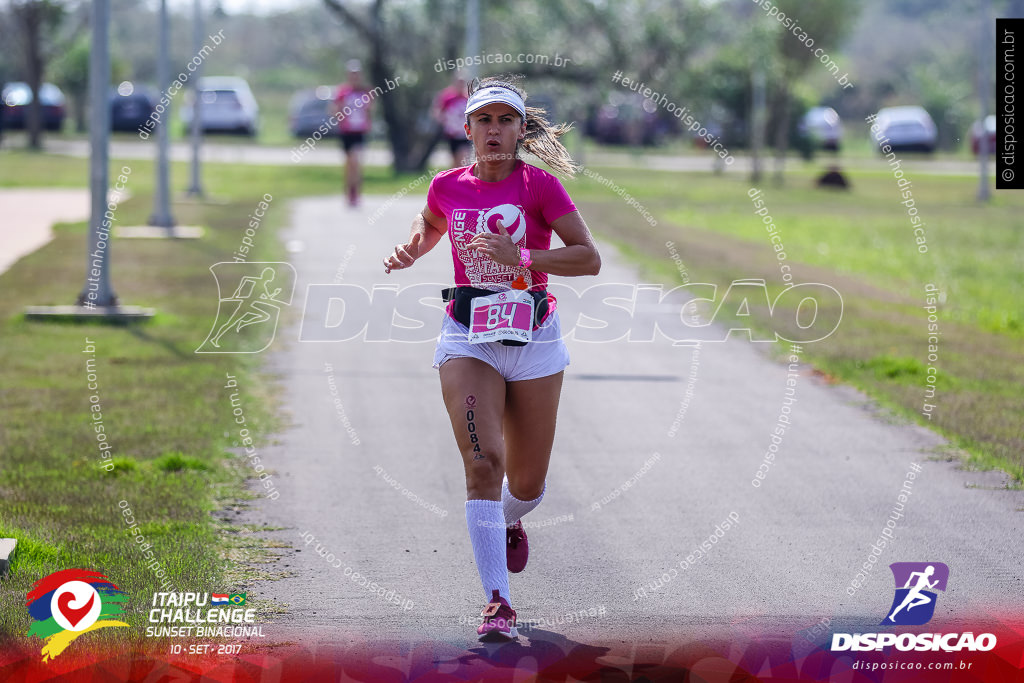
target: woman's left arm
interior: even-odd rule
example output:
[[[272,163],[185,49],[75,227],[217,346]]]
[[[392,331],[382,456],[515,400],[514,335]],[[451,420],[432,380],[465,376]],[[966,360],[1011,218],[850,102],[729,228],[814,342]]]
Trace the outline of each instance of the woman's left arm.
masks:
[[[551,227],[565,245],[564,247],[545,250],[531,250],[532,269],[559,276],[574,276],[597,275],[601,267],[601,258],[588,228],[578,210],[564,215],[551,223]]]

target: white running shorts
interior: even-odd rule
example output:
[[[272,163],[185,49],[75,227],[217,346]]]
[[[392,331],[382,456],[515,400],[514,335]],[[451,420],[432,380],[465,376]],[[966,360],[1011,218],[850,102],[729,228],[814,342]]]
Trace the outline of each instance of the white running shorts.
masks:
[[[507,346],[497,342],[471,344],[468,340],[469,329],[445,313],[436,349],[433,362],[435,370],[451,358],[468,357],[478,359],[491,365],[507,381],[520,381],[540,378],[556,374],[568,366],[570,361],[568,351],[562,338],[558,310],[550,313],[540,328],[533,331],[533,340],[524,346]]]

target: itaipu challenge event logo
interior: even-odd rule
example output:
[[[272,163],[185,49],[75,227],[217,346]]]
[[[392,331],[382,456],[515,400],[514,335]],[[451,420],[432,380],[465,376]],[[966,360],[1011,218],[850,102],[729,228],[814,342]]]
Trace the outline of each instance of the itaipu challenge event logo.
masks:
[[[27,606],[30,615],[34,620],[27,634],[43,638],[42,658],[44,662],[59,656],[78,636],[107,627],[129,627],[127,623],[114,619],[122,614],[122,603],[128,599],[127,595],[101,573],[82,569],[68,569],[55,572],[37,581],[27,595]]]

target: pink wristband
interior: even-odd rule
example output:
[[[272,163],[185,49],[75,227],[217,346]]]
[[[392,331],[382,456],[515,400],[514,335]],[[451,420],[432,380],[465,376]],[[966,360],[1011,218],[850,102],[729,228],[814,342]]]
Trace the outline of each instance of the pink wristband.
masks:
[[[529,268],[532,264],[532,259],[531,254],[529,249],[521,248],[520,251],[520,266],[525,268]]]

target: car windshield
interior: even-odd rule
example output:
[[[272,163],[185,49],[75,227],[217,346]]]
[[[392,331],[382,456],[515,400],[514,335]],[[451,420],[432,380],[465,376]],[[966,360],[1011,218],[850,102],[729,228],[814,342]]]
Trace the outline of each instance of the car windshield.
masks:
[[[302,104],[299,112],[303,115],[313,115],[325,113],[327,112],[329,103],[323,100],[313,99]]]
[[[236,91],[226,90],[207,90],[202,92],[202,102],[205,104],[214,104],[224,106],[230,106],[235,104],[239,104],[239,99]]]
[[[5,104],[12,107],[26,105],[31,101],[31,92],[28,86],[23,84],[12,84],[3,89],[3,99]]]

